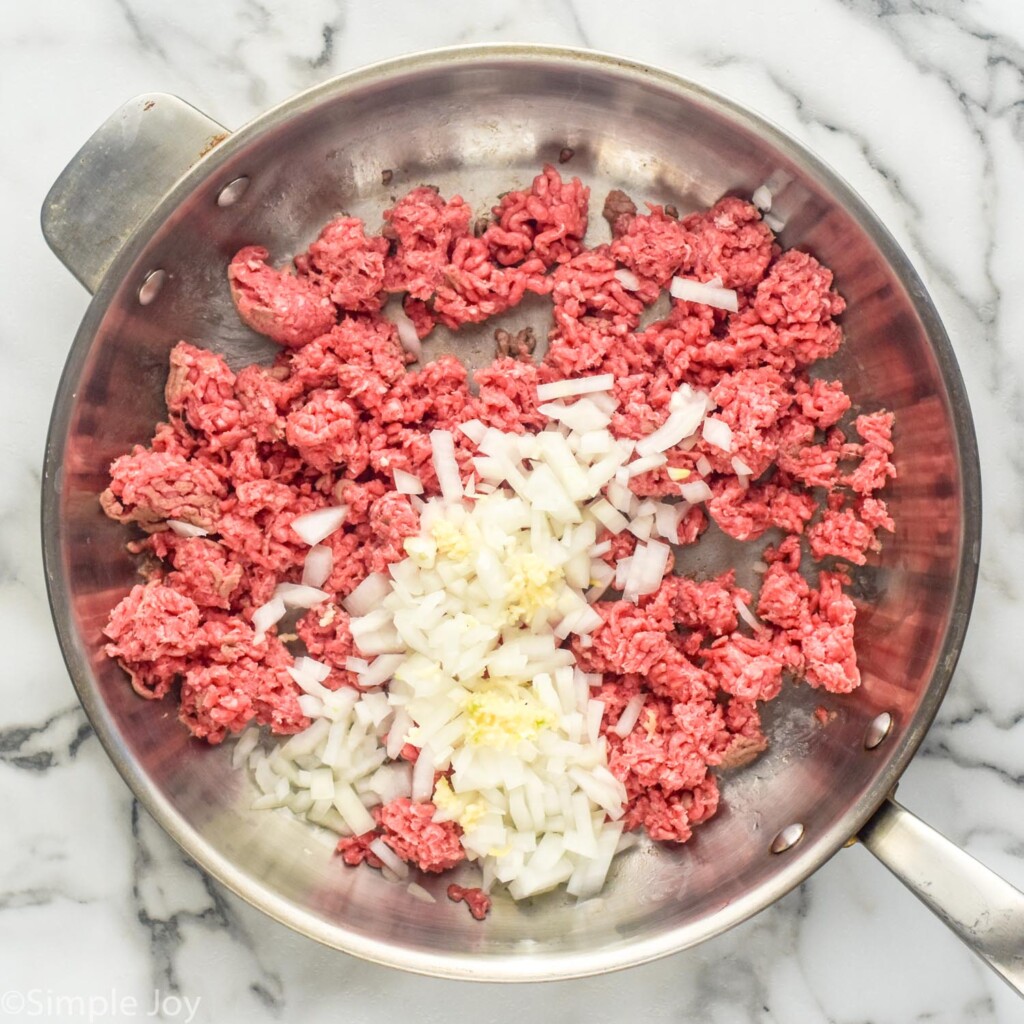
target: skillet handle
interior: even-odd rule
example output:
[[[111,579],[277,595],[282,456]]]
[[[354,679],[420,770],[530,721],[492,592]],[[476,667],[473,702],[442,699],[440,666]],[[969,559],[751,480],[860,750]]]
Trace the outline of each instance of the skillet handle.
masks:
[[[1020,994],[1024,995],[1024,894],[1002,879],[892,799],[887,799],[857,835],[861,843],[934,912],[976,953]]]
[[[43,234],[54,253],[90,292],[95,292],[108,267],[131,234],[176,182],[196,161],[229,135],[222,126],[176,96],[159,93],[138,95],[115,112],[89,139],[59,176],[44,201],[41,218]]]

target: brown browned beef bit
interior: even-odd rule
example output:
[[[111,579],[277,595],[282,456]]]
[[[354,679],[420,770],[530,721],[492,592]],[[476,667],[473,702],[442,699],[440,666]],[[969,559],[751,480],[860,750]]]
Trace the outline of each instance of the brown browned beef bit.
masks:
[[[623,234],[629,221],[637,214],[637,207],[630,197],[622,190],[614,189],[608,193],[601,215],[609,222],[614,238]]]
[[[678,220],[680,215],[677,207],[672,204],[665,204],[664,211],[667,216],[672,218]]]
[[[392,169],[383,169],[381,176],[381,183],[386,186],[392,182],[394,173]]]
[[[563,164],[572,159],[575,154],[575,152],[573,148],[566,146],[561,149],[558,157],[559,163]]]
[[[510,357],[525,361],[529,360],[536,347],[536,338],[532,327],[526,327],[514,334],[501,328],[495,330],[496,350],[496,358]]]

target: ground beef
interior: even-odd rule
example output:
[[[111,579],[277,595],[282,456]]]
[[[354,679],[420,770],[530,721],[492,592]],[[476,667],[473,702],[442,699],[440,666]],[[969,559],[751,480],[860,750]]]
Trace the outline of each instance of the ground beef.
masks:
[[[456,329],[464,324],[482,322],[517,305],[528,291],[544,295],[550,286],[544,274],[545,264],[536,256],[515,267],[503,267],[493,262],[484,240],[468,237],[456,242],[451,258],[444,271],[444,279],[437,287],[432,308],[434,316],[449,328]]]
[[[228,609],[232,608],[232,600],[244,587],[245,567],[233,558],[218,542],[203,538],[178,538],[168,530],[154,536],[154,552],[173,566],[173,570],[165,578],[166,585],[186,595],[202,607]]]
[[[483,234],[483,240],[492,258],[502,266],[518,265],[531,258],[537,258],[545,268],[555,263],[564,263],[583,249],[582,240],[587,228],[589,191],[577,177],[565,183],[552,165],[545,165],[543,171],[534,180],[529,191],[507,191],[493,210],[495,221]]]
[[[146,585],[136,585],[112,611],[104,631],[112,642],[105,647],[107,655],[126,665],[140,666],[172,659],[182,659],[196,652],[199,641],[197,634],[201,618],[199,605],[189,597],[156,580]],[[144,686],[150,696],[163,696],[173,680],[173,673],[170,678],[158,680],[167,686]]]
[[[467,888],[453,883],[446,888],[447,897],[454,902],[465,902],[473,918],[478,921],[484,920],[491,907],[491,898],[478,887]]]
[[[370,844],[379,836],[378,832],[372,831],[359,836],[342,837],[339,841],[336,849],[346,864],[350,866],[357,866],[366,862],[370,867],[379,869],[383,866],[381,861],[370,848]]]
[[[214,471],[204,462],[169,453],[158,452],[137,446],[130,455],[122,456],[112,462],[110,469],[111,485],[100,497],[100,503],[107,515],[122,522],[135,522],[145,527],[170,519],[183,521],[201,528],[210,528],[216,521],[227,489]]]
[[[874,414],[858,416],[854,422],[854,427],[863,440],[865,444],[847,446],[847,453],[860,456],[860,465],[844,479],[844,483],[861,495],[870,495],[884,487],[888,479],[896,477],[896,470],[890,459],[895,447],[891,441],[894,417],[891,412],[879,412]]]
[[[867,552],[880,550],[880,543],[873,528],[859,519],[851,507],[835,510],[830,508],[825,510],[821,520],[809,528],[807,535],[812,555],[817,559],[833,556],[860,565],[866,562]]]
[[[288,270],[275,270],[266,263],[269,251],[259,246],[249,246],[239,251],[229,264],[228,273],[232,297],[239,315],[245,324],[283,346],[299,347],[329,330],[337,320],[337,309],[329,297],[322,292],[315,282],[307,277],[299,277]]]
[[[384,234],[395,241],[394,251],[385,259],[385,287],[392,292],[406,292],[415,299],[429,300],[442,282],[454,243],[468,236],[472,213],[470,208],[458,195],[446,202],[433,187],[415,188],[383,215],[385,222]]]
[[[461,830],[455,822],[433,822],[436,807],[430,802],[413,802],[403,796],[382,807],[378,815],[384,841],[399,857],[426,872],[438,873],[450,869],[465,859],[465,853],[459,841]]]
[[[376,311],[380,309],[384,296],[384,257],[390,247],[387,239],[380,237],[366,237],[362,220],[351,217],[342,217],[328,223],[305,253],[296,258],[295,262],[300,274],[315,282],[318,287],[338,308],[354,312]]]
[[[330,666],[332,671],[323,684],[330,689],[338,689],[344,686],[358,687],[357,676],[345,668],[348,657],[358,656],[349,626],[350,615],[338,606],[332,604],[325,607],[318,607],[309,611],[296,622],[296,632],[304,644],[310,656]]]
[[[692,269],[697,237],[678,220],[667,216],[661,206],[648,204],[649,214],[632,216],[617,234],[610,247],[611,256],[636,274],[643,284],[640,293],[654,299],[661,288],[667,286],[673,276],[680,272],[687,272]]]
[[[393,489],[396,469],[417,475],[427,496],[438,493],[429,431],[451,430],[463,476],[474,479],[474,447],[458,426],[473,418],[504,431],[541,431],[536,385],[566,376],[610,372],[618,405],[609,428],[620,439],[639,440],[666,422],[673,393],[684,383],[708,393],[712,419],[728,427],[732,442],[723,449],[698,436],[666,452],[666,463],[629,481],[639,497],[678,501],[680,479],[707,481],[712,497],[680,515],[678,542],[694,545],[708,528],[745,542],[775,530],[756,595],[738,586],[732,571],[710,580],[671,575],[637,604],[607,599],[595,604],[602,624],[570,645],[581,669],[599,673],[609,767],[627,788],[626,824],[658,840],[683,842],[719,805],[717,770],[739,767],[766,748],[758,706],[776,697],[787,675],[830,692],[845,693],[858,686],[854,606],[843,564],[862,564],[896,526],[880,493],[895,475],[892,413],[866,410],[849,422],[851,403],[841,381],[810,376],[812,364],[838,351],[844,305],[828,270],[809,253],[780,250],[754,206],[734,196],[681,219],[673,208],[648,204],[643,214],[623,191],[609,192],[602,211],[611,228],[611,243],[585,248],[589,189],[547,165],[527,188],[507,192],[476,227],[469,204],[420,185],[385,210],[379,235],[355,217],[339,216],[287,267],[275,270],[262,246],[245,246],[230,261],[227,277],[240,320],[283,346],[271,364],[232,370],[222,357],[184,340],[172,348],[165,392],[167,415],[150,442],[114,460],[100,504],[111,518],[140,526],[147,536],[133,541],[146,582],[132,588],[109,615],[106,652],[122,665],[139,695],[156,700],[180,687],[179,718],[194,735],[215,744],[252,721],[284,735],[307,726],[289,670],[294,657],[274,630],[257,642],[251,616],[281,582],[298,582],[307,548],[290,525],[296,517],[332,504],[346,505],[345,525],[323,541],[334,557],[324,603],[300,616],[294,628],[302,650],[329,666],[328,689],[357,686],[346,660],[357,653],[342,600],[371,572],[386,572],[420,528],[417,501]],[[535,338],[530,330],[497,330],[497,359],[470,380],[460,360],[444,355],[414,369],[382,304],[393,293],[426,343],[438,323],[451,330],[505,313],[531,293],[551,296],[553,319],[546,356],[534,363]],[[433,822],[434,805],[401,798],[375,810],[376,829],[337,845],[345,863],[382,866],[368,846],[378,836],[400,857],[427,872],[443,872],[464,859],[458,824]],[[665,316],[639,327],[649,308],[677,274],[737,290],[737,312],[673,299]],[[491,902],[482,891],[452,885],[448,893],[483,918]],[[611,566],[634,552],[634,535],[604,533]],[[631,698],[645,699],[636,725],[623,737],[613,729]],[[177,519],[207,532],[187,539],[167,527]],[[407,742],[399,757],[415,762],[419,749]],[[810,576],[800,570],[805,557],[821,563]]]
[[[693,233],[693,255],[694,271],[703,281],[718,276],[724,287],[751,290],[759,285],[777,248],[773,244],[773,235],[753,205],[733,196],[721,200],[705,214],[688,217],[680,223]]]

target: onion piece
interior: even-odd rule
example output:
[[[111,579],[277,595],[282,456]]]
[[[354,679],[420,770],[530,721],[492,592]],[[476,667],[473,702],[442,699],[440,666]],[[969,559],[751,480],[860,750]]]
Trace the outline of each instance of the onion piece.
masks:
[[[771,210],[773,197],[772,193],[767,184],[763,184],[754,189],[751,198],[751,203],[763,213],[767,213]]]
[[[299,584],[281,583],[275,588],[274,596],[281,598],[287,607],[295,608],[310,609],[330,599],[331,595],[327,592],[315,587]]]
[[[359,585],[341,602],[343,608],[352,616],[363,616],[379,607],[381,601],[391,592],[392,586],[387,577],[380,573],[372,573],[361,581]]]
[[[702,392],[696,391],[685,384],[672,397],[670,407],[671,411],[665,423],[651,434],[639,440],[636,445],[636,455],[643,457],[665,451],[696,433],[707,411],[707,396]]]
[[[712,466],[706,455],[702,455],[696,460],[695,467],[700,476],[705,477],[711,474],[712,470]]]
[[[296,659],[294,664],[295,670],[302,674],[313,678],[316,682],[321,683],[329,676],[331,670],[330,666],[308,656],[303,656]]]
[[[587,506],[589,512],[606,528],[614,534],[619,534],[628,527],[629,521],[604,498],[601,498]]]
[[[603,374],[562,380],[538,385],[537,390],[537,397],[541,403],[577,395],[611,391],[614,386],[614,374]]]
[[[412,355],[416,361],[421,358],[422,350],[422,344],[414,323],[405,311],[401,300],[396,300],[389,304],[385,312],[386,316],[395,324],[402,349]]]
[[[710,444],[728,453],[732,451],[733,445],[733,431],[727,423],[720,419],[708,416],[704,420],[702,426],[702,437]]]
[[[340,528],[344,522],[347,514],[347,506],[341,505],[322,508],[298,517],[291,522],[291,528],[305,544],[312,546],[316,545]]]
[[[459,502],[463,496],[463,488],[458,464],[455,457],[454,438],[450,431],[437,429],[430,432],[432,450],[432,460],[443,498],[449,503]]]
[[[621,268],[616,270],[614,275],[616,279],[626,291],[636,292],[640,287],[640,280],[634,272],[626,268]]]
[[[382,837],[379,836],[369,844],[369,850],[385,865],[401,879],[407,878],[409,873],[409,867],[387,844]]]
[[[733,456],[731,460],[731,464],[734,471],[738,476],[746,476],[748,477],[753,475],[753,470],[738,456]]]
[[[309,549],[304,562],[301,582],[304,586],[319,588],[327,581],[333,570],[333,551],[329,546],[321,545],[315,545]]]
[[[204,537],[208,535],[208,530],[185,521],[174,519],[168,519],[165,524],[178,536],[184,538],[193,538]]]
[[[422,902],[431,903],[436,903],[436,899],[429,891],[419,884],[412,882],[407,885],[407,892],[414,898]]]
[[[761,623],[754,615],[746,603],[742,601],[739,597],[734,597],[734,605],[741,619],[754,630],[756,631],[761,627]]]
[[[393,475],[396,491],[401,494],[414,495],[422,494],[424,490],[423,484],[418,476],[397,468],[393,470]]]
[[[406,659],[406,655],[399,653],[393,654],[384,654],[377,656],[364,672],[359,674],[358,681],[361,688],[368,689],[378,686],[391,679],[397,669]]]
[[[432,797],[434,792],[434,773],[433,754],[429,747],[424,746],[419,753],[413,767],[412,788],[412,795],[411,799],[415,802],[429,801]]]
[[[707,483],[703,480],[698,480],[683,483],[679,485],[681,494],[685,501],[692,505],[701,503],[713,497],[713,493]]]
[[[665,502],[660,502],[656,504],[655,517],[655,528],[660,535],[671,543],[678,543],[678,529],[682,510],[682,506]]]
[[[629,479],[641,474],[660,467],[667,462],[667,457],[662,453],[656,453],[648,456],[635,459],[627,465],[626,469]]]
[[[614,726],[609,730],[624,739],[632,730],[637,722],[646,699],[646,694],[642,693],[635,695],[628,701]]]
[[[479,445],[488,431],[487,426],[478,419],[471,419],[459,425],[458,429],[468,437],[475,444]]]
[[[717,287],[688,279],[676,277],[671,280],[669,291],[674,298],[723,309],[732,312],[738,312],[738,297],[735,290]]]
[[[255,633],[256,642],[262,640],[269,628],[281,620],[285,615],[287,610],[284,601],[276,595],[270,600],[253,611],[252,622]]]

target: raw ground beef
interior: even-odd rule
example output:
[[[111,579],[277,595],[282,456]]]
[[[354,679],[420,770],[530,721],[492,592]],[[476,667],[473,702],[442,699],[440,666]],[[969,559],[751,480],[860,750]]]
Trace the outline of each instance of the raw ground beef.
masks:
[[[746,763],[766,747],[757,707],[778,695],[785,675],[838,694],[858,686],[854,606],[843,566],[866,563],[880,547],[879,532],[896,528],[879,493],[895,475],[892,413],[873,410],[847,420],[853,404],[840,381],[808,373],[813,364],[838,350],[844,301],[833,288],[832,274],[809,253],[782,250],[752,204],[731,196],[689,217],[650,203],[644,212],[621,190],[610,193],[603,207],[612,241],[587,248],[589,188],[548,165],[526,189],[508,191],[474,229],[470,205],[429,186],[414,188],[386,211],[376,235],[355,217],[338,217],[288,266],[275,268],[265,247],[247,245],[229,262],[227,280],[241,321],[282,346],[273,364],[232,371],[221,357],[183,340],[172,349],[166,391],[167,418],[152,439],[115,460],[100,504],[108,515],[145,532],[131,547],[142,556],[144,577],[109,615],[107,653],[122,665],[139,695],[157,700],[176,690],[180,719],[193,734],[214,744],[253,721],[287,734],[307,726],[290,673],[293,655],[273,630],[258,638],[251,617],[281,582],[298,582],[307,548],[289,525],[301,514],[341,502],[348,510],[345,526],[324,541],[334,555],[327,602],[303,614],[293,628],[306,652],[330,666],[329,689],[357,686],[345,662],[356,653],[347,615],[338,604],[362,579],[404,556],[403,541],[420,530],[416,504],[394,490],[395,469],[419,475],[427,496],[439,493],[428,432],[451,429],[463,476],[472,477],[474,450],[457,426],[473,418],[507,432],[543,429],[536,385],[571,374],[613,373],[618,404],[610,429],[620,438],[639,439],[665,423],[672,394],[684,383],[708,391],[733,444],[728,452],[702,437],[669,450],[667,464],[630,481],[638,496],[679,498],[679,479],[705,479],[712,496],[680,517],[678,543],[696,544],[709,525],[739,541],[755,541],[771,528],[783,536],[758,556],[768,563],[757,595],[738,587],[732,572],[708,580],[671,576],[638,604],[602,599],[600,627],[571,646],[582,669],[600,674],[609,767],[627,788],[626,823],[658,840],[683,841],[718,808],[718,771]],[[498,331],[498,359],[470,380],[459,360],[446,355],[411,371],[394,323],[380,312],[390,294],[398,296],[421,339],[439,322],[452,330],[508,311],[529,292],[551,296],[553,319],[544,360],[533,362],[533,334]],[[368,846],[378,835],[398,856],[428,872],[443,872],[464,859],[457,824],[433,822],[434,804],[399,798],[375,810],[376,830],[338,843],[345,863],[381,865]],[[675,275],[737,290],[737,312],[674,299],[667,314],[640,328],[641,318]],[[452,885],[447,893],[482,918],[491,903],[483,891]],[[637,723],[623,738],[612,730],[631,697],[645,699]],[[610,539],[609,563],[633,553],[635,538],[626,532]],[[408,743],[400,756],[413,761],[419,751]]]

